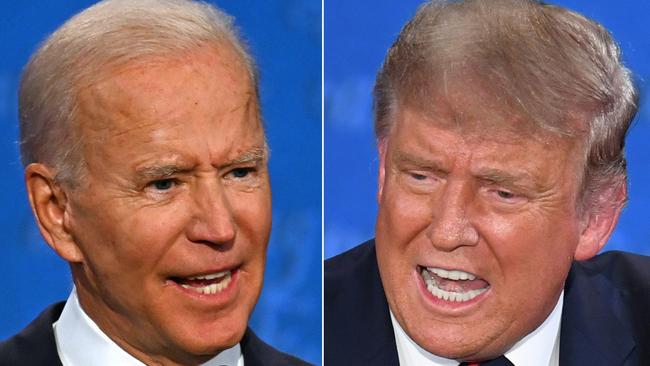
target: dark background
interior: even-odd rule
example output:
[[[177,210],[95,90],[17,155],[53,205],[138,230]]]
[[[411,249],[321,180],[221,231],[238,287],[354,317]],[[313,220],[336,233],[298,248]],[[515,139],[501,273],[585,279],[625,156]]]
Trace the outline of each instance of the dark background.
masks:
[[[421,1],[325,0],[324,97],[325,166],[324,193],[325,232],[324,255],[329,258],[374,236],[374,226],[377,208],[376,202],[377,158],[372,127],[371,93],[376,73],[388,49],[404,24],[414,13]],[[622,214],[618,227],[604,250],[620,249],[650,255],[650,226],[647,212],[650,205],[650,110],[647,97],[648,81],[650,74],[650,31],[647,26],[650,15],[650,2],[643,0],[618,1],[604,0],[559,0],[546,1],[575,10],[603,24],[620,44],[626,64],[636,75],[642,98],[638,117],[628,136],[626,149],[629,171],[629,204]]]
[[[282,350],[318,364],[321,360],[321,4],[319,0],[236,1],[216,1],[222,9],[234,16],[250,46],[261,71],[261,100],[269,144],[272,151],[270,164],[273,195],[273,224],[264,289],[250,324],[263,339]],[[0,165],[0,225],[2,252],[0,256],[0,275],[5,281],[0,289],[0,341],[19,331],[50,303],[66,299],[72,286],[67,264],[57,257],[42,240],[31,214],[25,192],[17,144],[17,87],[21,70],[38,44],[68,18],[95,2],[86,0],[31,0],[27,1],[1,1],[0,6]]]

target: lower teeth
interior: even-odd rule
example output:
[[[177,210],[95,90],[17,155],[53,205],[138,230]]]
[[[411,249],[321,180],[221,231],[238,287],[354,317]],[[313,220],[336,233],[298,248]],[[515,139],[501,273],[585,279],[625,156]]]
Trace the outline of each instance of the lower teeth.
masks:
[[[227,273],[220,282],[204,286],[198,287],[192,286],[185,284],[180,284],[184,288],[189,289],[201,294],[215,294],[220,292],[228,286],[231,281],[231,275]]]
[[[456,302],[465,302],[473,299],[487,290],[487,288],[478,289],[472,290],[465,292],[457,292],[447,291],[438,287],[435,279],[430,275],[426,269],[423,269],[421,274],[427,286],[427,290],[434,296],[439,299],[447,301]]]

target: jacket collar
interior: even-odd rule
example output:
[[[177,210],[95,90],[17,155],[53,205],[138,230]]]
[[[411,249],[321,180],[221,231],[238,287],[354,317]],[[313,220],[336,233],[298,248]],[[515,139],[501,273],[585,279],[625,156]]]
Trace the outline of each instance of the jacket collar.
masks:
[[[59,302],[47,308],[29,325],[7,343],[6,347],[12,347],[17,364],[28,366],[47,365],[62,366],[58,353],[52,324],[58,320],[66,302]],[[258,366],[279,365],[287,362],[283,355],[259,339],[250,328],[247,328],[245,335],[240,343],[246,366]]]
[[[639,364],[633,337],[632,321],[626,311],[627,307],[620,291],[611,281],[598,270],[590,270],[580,262],[574,262],[566,281],[560,336],[560,365],[609,365],[618,366]],[[366,272],[369,277],[363,282],[367,285],[363,298],[363,311],[359,311],[359,307],[355,307],[355,314],[362,325],[358,337],[362,340],[356,345],[367,351],[364,356],[364,364],[398,365],[398,356],[386,298],[379,274],[373,240],[365,244],[371,247],[366,261],[369,265]]]
[[[635,344],[632,335],[631,322],[625,310],[624,301],[619,289],[612,284],[609,279],[597,271],[589,270],[577,261],[573,265],[565,284],[564,310],[562,315],[560,349],[560,365],[636,365]]]
[[[372,258],[370,271],[366,274],[371,277],[366,283],[368,284],[367,291],[368,290],[366,303],[378,305],[374,306],[369,306],[362,312],[358,314],[364,325],[362,332],[359,336],[364,338],[368,343],[365,354],[365,364],[388,365],[397,365],[399,361],[391,319],[387,301],[380,276],[376,258],[376,252],[373,239],[372,246],[372,251],[370,254]]]

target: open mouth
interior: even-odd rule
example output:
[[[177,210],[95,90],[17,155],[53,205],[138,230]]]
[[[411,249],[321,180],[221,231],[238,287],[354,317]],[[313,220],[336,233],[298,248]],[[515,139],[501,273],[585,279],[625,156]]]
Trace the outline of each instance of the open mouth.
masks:
[[[450,270],[434,267],[425,267],[419,266],[418,269],[428,291],[435,297],[444,301],[457,302],[467,302],[475,298],[489,289],[489,283],[473,274],[459,270]]]
[[[225,270],[223,271],[217,272],[194,276],[188,277],[173,277],[170,279],[182,287],[196,292],[200,294],[210,295],[219,293],[228,287],[232,280],[233,271],[229,270]]]

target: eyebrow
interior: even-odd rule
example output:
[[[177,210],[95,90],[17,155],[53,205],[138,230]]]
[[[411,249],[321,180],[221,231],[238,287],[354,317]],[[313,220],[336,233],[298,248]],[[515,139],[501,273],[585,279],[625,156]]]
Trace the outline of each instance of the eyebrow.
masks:
[[[152,165],[146,166],[139,168],[135,171],[135,176],[136,180],[141,181],[160,179],[164,179],[175,175],[190,174],[196,167],[196,165],[186,164],[181,161],[174,163],[167,163],[158,165],[155,163]],[[231,166],[253,162],[262,162],[268,160],[268,148],[265,143],[264,147],[256,147],[244,152],[221,166],[217,169],[224,169]]]
[[[544,190],[546,187],[542,184],[531,174],[524,171],[511,172],[498,169],[486,168],[472,174],[475,178],[489,183],[507,186],[515,188],[526,189]],[[399,164],[405,164],[412,165],[418,168],[433,170],[442,173],[448,173],[441,161],[437,159],[430,159],[419,157],[401,150],[397,150],[394,154],[394,161]]]
[[[443,167],[443,163],[438,159],[428,159],[413,155],[402,150],[397,150],[393,156],[393,161],[398,164],[402,164],[413,165],[419,168],[430,169],[442,172],[446,171]]]
[[[528,189],[543,190],[544,186],[529,173],[524,171],[514,172],[509,172],[498,169],[482,169],[474,175],[477,179],[491,183],[515,188]]]
[[[141,181],[157,179],[162,179],[173,176],[179,174],[187,174],[193,170],[194,166],[185,166],[182,164],[171,163],[173,164],[156,165],[148,166],[140,168],[136,170],[135,175],[136,179]]]
[[[246,163],[264,161],[268,160],[268,147],[265,142],[264,147],[256,147],[245,152],[239,155],[222,166],[226,167]]]

